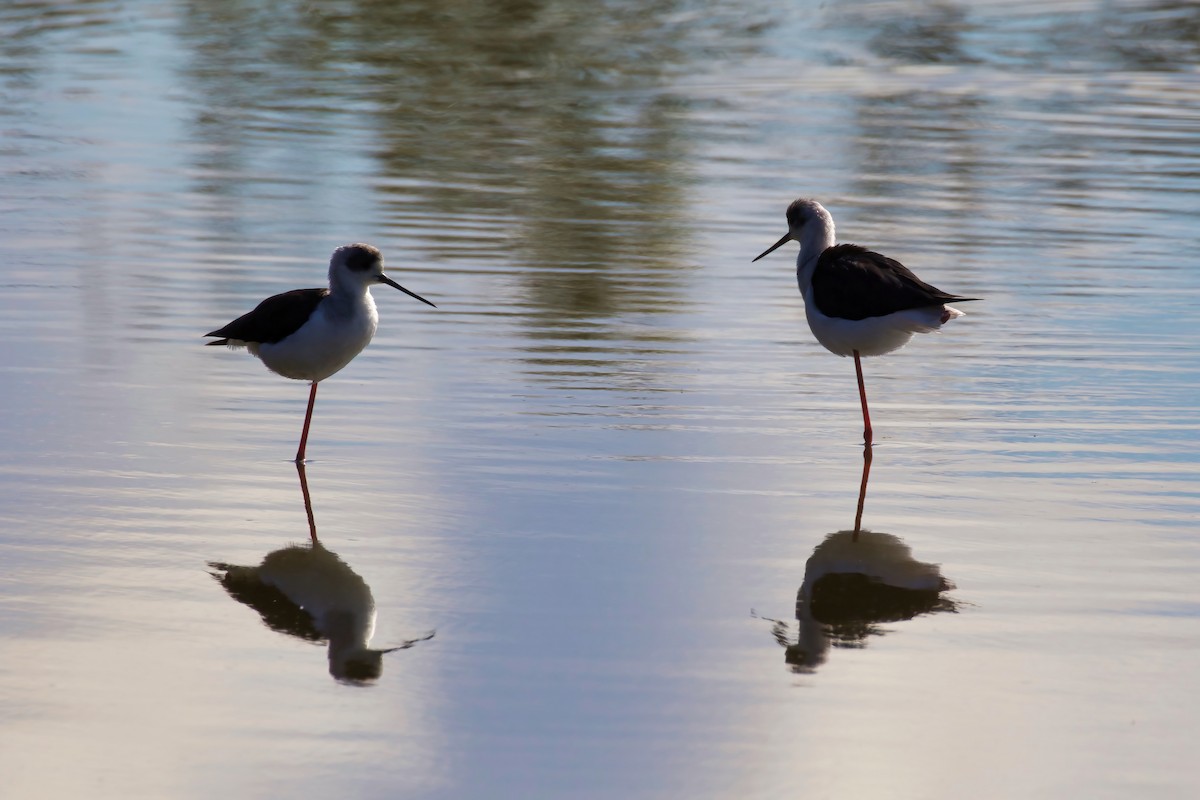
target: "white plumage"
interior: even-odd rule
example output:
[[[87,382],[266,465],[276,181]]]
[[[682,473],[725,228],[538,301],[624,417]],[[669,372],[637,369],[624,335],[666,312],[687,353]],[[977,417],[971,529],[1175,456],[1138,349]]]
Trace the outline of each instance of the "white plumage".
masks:
[[[342,298],[350,307],[336,313],[332,295],[319,304],[307,322],[291,335],[275,343],[247,343],[247,349],[273,371],[287,378],[311,381],[321,381],[344,368],[371,342],[378,326],[377,308],[367,288],[364,284],[359,290],[358,295]]]

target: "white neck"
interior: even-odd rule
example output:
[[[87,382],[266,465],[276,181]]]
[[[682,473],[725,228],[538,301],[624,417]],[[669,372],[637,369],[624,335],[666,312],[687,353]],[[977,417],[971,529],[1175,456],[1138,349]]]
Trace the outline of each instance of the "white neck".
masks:
[[[358,297],[367,293],[369,284],[363,281],[360,277],[342,269],[330,268],[328,276],[331,293],[348,297]]]
[[[369,286],[357,277],[344,271],[331,269],[329,274],[330,286],[330,294],[326,299],[328,313],[338,316],[353,316],[364,312],[369,316],[374,314],[375,306],[369,290]]]
[[[799,236],[800,250],[797,260],[797,278],[802,293],[808,293],[817,261],[824,251],[835,244],[835,226],[831,216],[821,208],[822,214],[809,219],[802,229]]]

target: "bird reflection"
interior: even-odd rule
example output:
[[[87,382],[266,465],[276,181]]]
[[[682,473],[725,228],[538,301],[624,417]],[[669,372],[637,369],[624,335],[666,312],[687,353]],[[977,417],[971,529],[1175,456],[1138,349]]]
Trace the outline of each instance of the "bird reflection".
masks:
[[[791,642],[788,622],[773,620],[772,634],[785,651],[785,660],[794,672],[812,672],[826,661],[830,647],[864,648],[868,637],[885,633],[879,624],[906,620],[922,614],[956,610],[955,602],[941,595],[955,586],[944,577],[938,565],[915,560],[909,547],[896,535],[864,529],[861,524],[873,452],[869,445],[864,450],[864,461],[854,528],[829,534],[815,549],[806,564],[804,578],[796,600],[797,640]]]
[[[327,549],[318,539],[304,464],[296,463],[309,527],[309,544],[288,546],[268,553],[258,566],[240,566],[210,561],[211,573],[234,599],[256,610],[265,624],[273,630],[317,643],[328,642],[329,673],[336,679],[354,683],[373,681],[381,675],[383,654],[411,647],[417,643],[433,638],[434,632],[390,648],[378,649],[368,646],[375,628],[376,610],[373,596],[367,583],[333,552]]]

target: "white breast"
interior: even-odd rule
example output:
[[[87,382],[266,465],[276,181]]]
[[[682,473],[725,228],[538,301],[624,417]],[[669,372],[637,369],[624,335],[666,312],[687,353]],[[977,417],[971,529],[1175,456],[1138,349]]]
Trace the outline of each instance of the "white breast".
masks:
[[[377,328],[378,317],[375,305],[368,293],[364,292],[361,304],[357,304],[350,313],[341,314],[327,301],[321,303],[305,325],[284,340],[273,344],[262,344],[249,348],[271,370],[285,377],[299,380],[320,381],[334,374],[343,368],[369,344]]]

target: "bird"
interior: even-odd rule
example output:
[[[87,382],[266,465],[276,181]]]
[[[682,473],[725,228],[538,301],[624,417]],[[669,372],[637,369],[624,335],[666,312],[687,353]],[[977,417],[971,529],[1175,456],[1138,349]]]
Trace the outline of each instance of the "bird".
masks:
[[[384,273],[384,259],[379,249],[369,244],[355,243],[336,248],[330,259],[327,288],[296,289],[267,298],[251,311],[204,336],[218,338],[205,344],[244,348],[260,359],[268,369],[286,378],[309,381],[311,385],[305,420],[295,461],[303,464],[318,383],[336,373],[352,361],[371,341],[377,329],[378,313],[368,287],[381,283],[391,286],[436,309],[435,304],[402,286]]]
[[[884,355],[906,345],[914,333],[932,333],[951,320],[965,315],[946,303],[972,301],[980,299],[950,294],[925,283],[899,261],[854,244],[835,244],[835,225],[830,213],[815,199],[794,200],[786,210],[788,233],[752,261],[758,261],[791,240],[801,244],[797,262],[797,278],[810,329],[820,344],[837,356],[853,356],[864,422],[864,443],[872,445],[873,435],[860,357]]]

